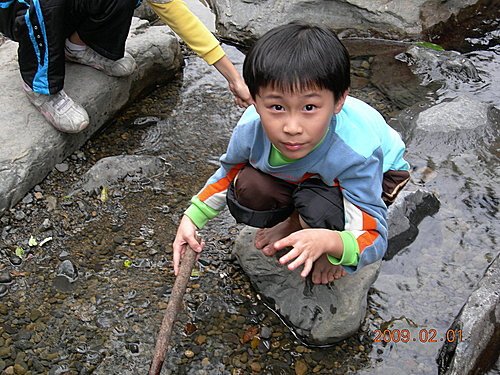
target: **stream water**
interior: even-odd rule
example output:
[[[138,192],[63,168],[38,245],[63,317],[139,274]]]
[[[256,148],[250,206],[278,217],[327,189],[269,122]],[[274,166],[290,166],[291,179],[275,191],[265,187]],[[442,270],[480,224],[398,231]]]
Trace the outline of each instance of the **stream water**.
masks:
[[[217,166],[218,157],[225,149],[231,130],[241,114],[219,73],[191,54],[179,79],[164,87],[160,87],[132,105],[55,170],[3,219],[1,268],[14,276],[7,294],[0,299],[0,368],[16,368],[17,373],[79,374],[130,375],[147,373],[160,323],[174,279],[171,267],[171,245],[179,218],[191,198]],[[421,222],[416,240],[382,265],[380,274],[370,293],[366,320],[358,334],[329,348],[312,349],[299,342],[273,313],[262,304],[231,254],[231,246],[240,228],[225,211],[200,233],[208,243],[187,289],[184,308],[174,328],[171,347],[162,374],[352,374],[438,374],[436,357],[449,326],[497,253],[499,187],[498,138],[493,146],[484,144],[436,164],[408,145],[408,158],[417,173],[411,187],[420,186],[437,193],[442,204],[439,212]],[[431,87],[421,90],[421,100],[440,101],[463,93],[500,107],[500,54],[498,29],[469,40],[467,52],[484,78],[482,84]],[[130,177],[104,191],[71,195],[75,182],[101,158],[116,155],[158,155],[166,161],[165,171],[153,177]],[[374,55],[353,53],[353,94],[379,109],[389,120],[403,109],[372,84]],[[408,330],[414,337],[436,333],[437,341],[376,342],[377,329]],[[77,268],[76,282],[68,283],[57,276],[62,261],[67,259]],[[245,56],[234,48],[223,46],[239,68]],[[25,248],[22,263],[12,256],[18,246]],[[382,51],[401,52],[403,47],[388,43]],[[48,240],[43,246],[28,246],[30,235],[38,241]],[[498,365],[488,374],[500,374]],[[382,71],[377,74],[390,76],[392,71]]]

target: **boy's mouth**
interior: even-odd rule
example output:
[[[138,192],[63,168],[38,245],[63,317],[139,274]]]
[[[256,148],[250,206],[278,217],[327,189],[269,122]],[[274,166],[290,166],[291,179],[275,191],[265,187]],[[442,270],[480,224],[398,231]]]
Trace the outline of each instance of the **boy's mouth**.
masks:
[[[304,145],[304,143],[299,143],[287,142],[283,143],[283,144],[286,149],[290,151],[296,151],[302,149]]]

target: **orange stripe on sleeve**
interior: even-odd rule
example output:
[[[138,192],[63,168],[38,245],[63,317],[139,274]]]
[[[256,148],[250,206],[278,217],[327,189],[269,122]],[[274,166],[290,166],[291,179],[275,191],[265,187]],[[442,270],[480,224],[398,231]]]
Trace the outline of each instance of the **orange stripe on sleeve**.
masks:
[[[377,227],[377,223],[375,219],[369,215],[362,211],[361,210],[362,214],[363,228],[366,232],[357,238],[360,254],[367,247],[373,244],[378,237],[379,237],[379,233],[376,231]]]
[[[379,235],[378,232],[374,231],[367,231],[356,239],[359,247],[359,250],[360,254],[362,253],[365,248],[373,244],[376,239]]]
[[[202,201],[204,201],[214,195],[223,191],[227,189],[232,180],[236,177],[237,173],[247,164],[245,163],[240,163],[231,168],[225,177],[207,186],[198,194],[198,198]]]

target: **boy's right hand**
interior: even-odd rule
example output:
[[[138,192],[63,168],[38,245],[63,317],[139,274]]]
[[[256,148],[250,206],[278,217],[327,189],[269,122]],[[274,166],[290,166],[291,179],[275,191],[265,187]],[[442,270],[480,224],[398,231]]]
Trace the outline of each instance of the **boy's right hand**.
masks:
[[[177,231],[175,239],[173,243],[173,254],[174,272],[176,276],[178,275],[180,262],[182,257],[187,249],[188,246],[196,252],[199,253],[201,252],[205,244],[202,240],[200,244],[198,241],[197,231],[198,229],[194,223],[185,214],[182,218]]]

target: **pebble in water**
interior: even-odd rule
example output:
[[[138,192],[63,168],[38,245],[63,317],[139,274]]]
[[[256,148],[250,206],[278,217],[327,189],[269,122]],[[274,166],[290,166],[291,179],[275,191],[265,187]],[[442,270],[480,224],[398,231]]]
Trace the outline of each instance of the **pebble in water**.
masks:
[[[0,273],[0,283],[3,284],[11,284],[13,280],[12,277],[9,272],[5,271]]]

